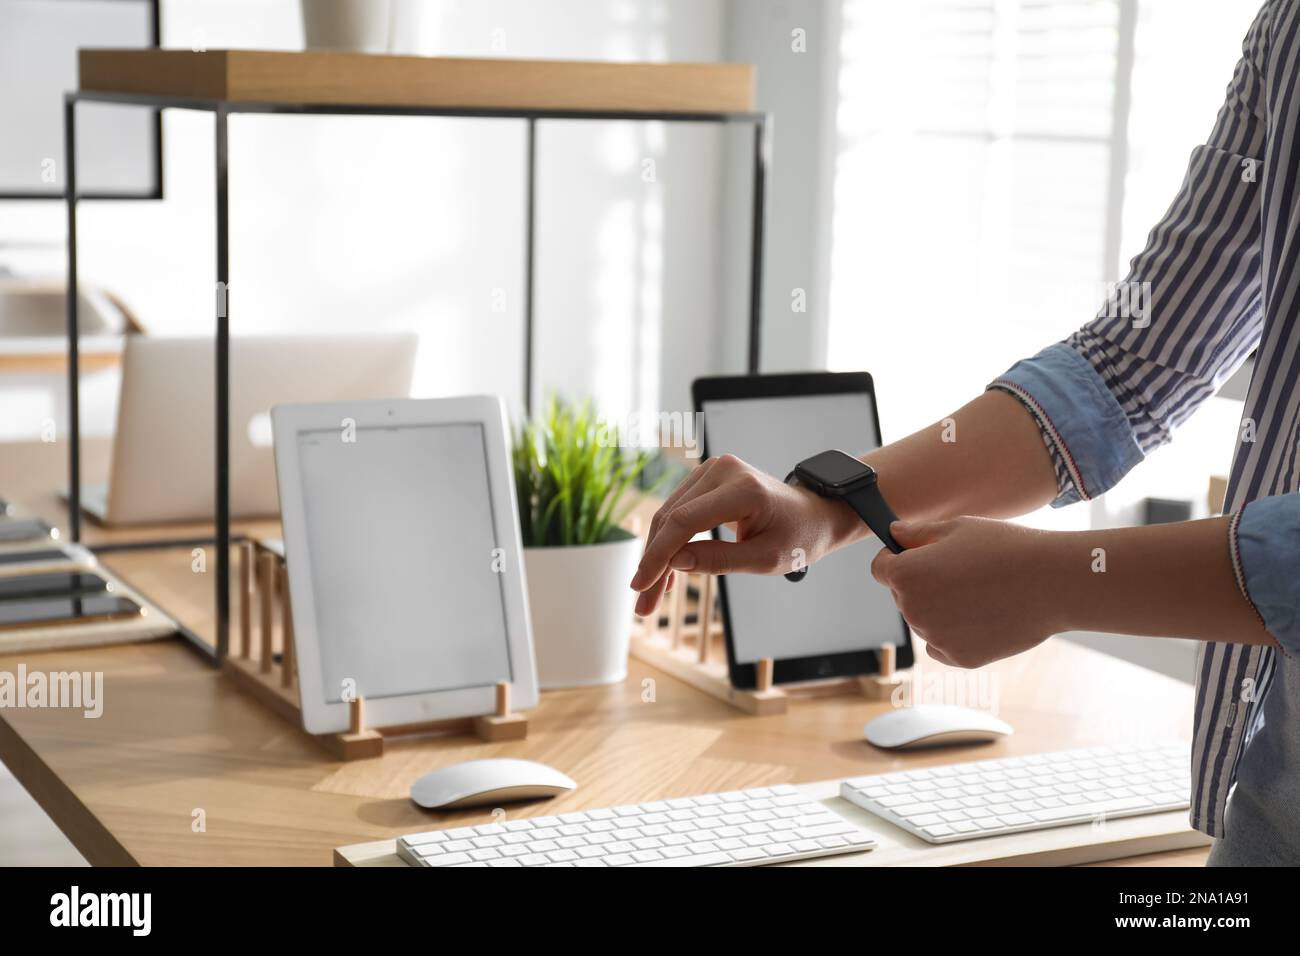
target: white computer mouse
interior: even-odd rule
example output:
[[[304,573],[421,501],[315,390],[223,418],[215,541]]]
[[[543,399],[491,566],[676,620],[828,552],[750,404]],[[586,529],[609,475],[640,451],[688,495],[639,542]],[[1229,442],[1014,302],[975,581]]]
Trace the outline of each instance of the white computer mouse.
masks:
[[[869,743],[884,749],[906,749],[959,744],[988,742],[1013,733],[1013,727],[985,711],[949,705],[917,705],[898,709],[874,719],[864,726],[864,735]]]
[[[519,759],[496,758],[469,761],[441,768],[419,778],[411,785],[410,798],[420,806],[430,809],[447,809],[551,797],[575,789],[577,784],[568,776],[543,764]]]

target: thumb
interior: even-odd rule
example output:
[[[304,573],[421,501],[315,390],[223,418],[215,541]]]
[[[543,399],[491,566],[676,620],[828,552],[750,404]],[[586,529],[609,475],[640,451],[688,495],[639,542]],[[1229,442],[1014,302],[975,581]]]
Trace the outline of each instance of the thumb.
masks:
[[[895,540],[905,548],[910,549],[932,543],[940,538],[946,530],[946,522],[909,522],[900,520],[892,523],[890,527],[890,531]]]

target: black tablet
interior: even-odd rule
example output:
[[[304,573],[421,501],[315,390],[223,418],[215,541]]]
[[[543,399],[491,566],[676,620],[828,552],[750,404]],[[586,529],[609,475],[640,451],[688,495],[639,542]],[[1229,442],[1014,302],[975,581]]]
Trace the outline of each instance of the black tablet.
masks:
[[[718,579],[731,683],[741,689],[756,685],[756,663],[763,658],[773,658],[776,683],[878,673],[880,647],[894,644],[898,668],[910,667],[914,659],[910,634],[888,591],[870,576],[870,563],[882,545],[872,536],[818,561],[804,580],[794,584],[782,576],[732,575]],[[859,456],[881,444],[878,415],[871,376],[863,372],[847,373],[809,373],[703,378],[693,382],[694,409],[702,415],[705,455],[732,454],[782,480],[798,461],[834,447]],[[714,529],[714,537],[731,539],[730,530]]]
[[[95,573],[84,571],[62,571],[58,572],[46,572],[0,577],[0,601],[19,600],[38,600],[48,598],[74,597],[109,592],[111,588],[107,580]]]
[[[36,519],[4,518],[0,523],[0,542],[14,542],[45,539],[50,537],[51,527],[43,521]]]
[[[0,565],[57,562],[69,562],[73,559],[64,551],[54,548],[41,548],[37,550],[8,551],[0,552]]]
[[[131,599],[107,593],[79,596],[6,601],[0,602],[0,631],[30,627],[79,624],[95,621],[135,617],[142,613],[142,608]]]

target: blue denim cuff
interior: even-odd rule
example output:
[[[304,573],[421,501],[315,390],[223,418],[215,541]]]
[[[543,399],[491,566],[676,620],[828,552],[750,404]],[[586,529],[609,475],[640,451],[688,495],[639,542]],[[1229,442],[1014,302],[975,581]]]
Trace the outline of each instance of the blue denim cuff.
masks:
[[[1294,493],[1256,499],[1244,506],[1233,521],[1232,557],[1242,592],[1255,609],[1265,627],[1289,656],[1300,656],[1300,575],[1296,574],[1297,560],[1300,556],[1300,494]]]
[[[1066,343],[1056,343],[1029,359],[1021,360],[987,387],[1005,390],[1019,398],[1035,416],[1046,439],[1062,458],[1070,476],[1070,487],[1052,502],[1053,508],[1096,497],[1112,487],[1143,457],[1125,412],[1092,365]]]

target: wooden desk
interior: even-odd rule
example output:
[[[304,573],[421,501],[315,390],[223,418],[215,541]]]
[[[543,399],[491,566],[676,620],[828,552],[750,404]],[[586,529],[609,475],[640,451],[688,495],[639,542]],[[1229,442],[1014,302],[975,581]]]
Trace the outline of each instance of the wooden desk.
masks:
[[[483,809],[436,815],[420,810],[406,798],[411,779],[436,767],[471,758],[508,755],[548,762],[579,780],[579,790],[557,800],[511,808],[512,815],[526,816],[775,783],[801,783],[955,761],[1145,739],[1189,738],[1193,690],[1183,683],[1060,641],[983,670],[986,690],[998,693],[1000,714],[1018,729],[1013,737],[981,748],[902,755],[879,752],[862,742],[861,725],[890,706],[846,698],[796,701],[785,716],[749,717],[633,660],[625,684],[543,694],[525,741],[487,745],[471,738],[415,738],[390,742],[382,758],[346,764],[330,760],[308,739],[207,666],[178,640],[145,644],[21,656],[29,670],[87,670],[105,673],[104,715],[95,721],[66,710],[0,710],[0,757],[90,862],[97,864],[248,864],[330,865],[335,847],[386,839],[457,820],[483,822]],[[195,615],[211,614],[210,585],[179,562],[154,561],[151,595],[169,607],[169,596],[191,600]],[[0,493],[22,500],[14,483],[47,451],[6,445],[0,455]],[[1134,863],[1201,864],[1205,850],[1183,850]],[[924,673],[971,678],[922,659]],[[20,658],[0,656],[0,670],[15,671]],[[643,701],[644,681],[654,681],[653,703]],[[194,832],[195,811],[203,811],[205,832]],[[206,623],[196,618],[186,622],[202,631]],[[143,569],[148,554],[133,554]]]
[[[193,572],[193,544],[178,547],[101,553],[99,560],[175,620],[179,620],[210,645],[215,647],[214,595],[215,554],[209,554],[207,574]],[[0,443],[0,497],[18,504],[59,530],[68,528],[66,505],[57,489],[67,488],[67,444],[60,441],[51,443],[35,442]],[[213,522],[106,527],[83,515],[82,542],[92,548],[129,542],[175,540],[198,541],[212,540],[215,536]],[[112,441],[107,438],[84,438],[81,443],[82,485],[106,482],[109,471]],[[279,521],[243,520],[232,522],[232,533],[263,537],[280,535]]]

